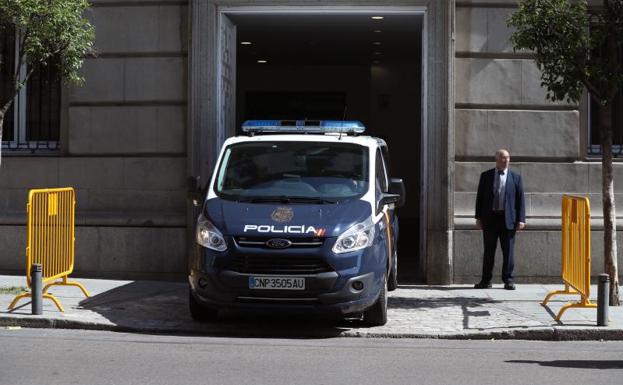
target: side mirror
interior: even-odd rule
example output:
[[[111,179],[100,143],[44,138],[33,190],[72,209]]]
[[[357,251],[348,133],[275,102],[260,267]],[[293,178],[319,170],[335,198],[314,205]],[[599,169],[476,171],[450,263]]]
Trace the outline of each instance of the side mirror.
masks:
[[[377,207],[377,215],[380,213],[385,205],[393,204],[397,204],[400,200],[400,196],[396,194],[390,194],[386,193],[381,196],[381,197],[378,202]]]
[[[404,206],[406,201],[406,191],[404,183],[401,178],[392,178],[390,182],[389,190],[390,194],[399,196],[399,200],[395,202],[396,209]]]
[[[381,199],[380,202],[380,206],[382,206],[392,204],[396,204],[400,201],[401,197],[399,195],[395,194],[384,194]]]
[[[202,195],[202,190],[200,186],[200,176],[189,176],[187,181],[188,185],[187,198],[192,201],[193,206],[200,206],[203,193]]]

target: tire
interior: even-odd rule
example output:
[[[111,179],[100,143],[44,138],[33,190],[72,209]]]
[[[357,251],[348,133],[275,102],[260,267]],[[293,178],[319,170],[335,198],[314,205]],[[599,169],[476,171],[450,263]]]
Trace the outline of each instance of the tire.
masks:
[[[392,291],[396,290],[398,286],[397,275],[397,252],[394,252],[393,257],[393,262],[391,270],[389,275],[387,289],[388,291]]]
[[[200,304],[195,298],[189,289],[189,308],[190,314],[193,320],[200,322],[204,322],[215,321],[218,319],[218,310],[214,308],[206,307]]]
[[[363,323],[367,326],[384,326],[387,322],[387,276],[386,273],[383,277],[383,282],[379,296],[376,302],[369,308],[364,311],[363,316]]]

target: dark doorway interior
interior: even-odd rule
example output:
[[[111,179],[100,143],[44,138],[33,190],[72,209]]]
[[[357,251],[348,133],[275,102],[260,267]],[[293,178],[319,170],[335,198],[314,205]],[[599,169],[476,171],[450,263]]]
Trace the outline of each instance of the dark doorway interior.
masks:
[[[273,92],[249,91],[245,96],[246,101],[245,120],[250,119],[283,119],[287,120],[306,119],[312,120],[317,119],[342,119],[346,104],[346,94],[342,92]]]
[[[417,14],[283,14],[229,14],[237,29],[236,96],[237,135],[243,121],[249,119],[346,119],[361,120],[366,126],[366,135],[379,136],[387,141],[390,151],[393,177],[403,177],[407,190],[407,205],[400,210],[399,279],[401,283],[422,282],[426,272],[418,271],[419,245],[420,199],[421,108],[422,16]],[[373,20],[372,16],[384,16]]]

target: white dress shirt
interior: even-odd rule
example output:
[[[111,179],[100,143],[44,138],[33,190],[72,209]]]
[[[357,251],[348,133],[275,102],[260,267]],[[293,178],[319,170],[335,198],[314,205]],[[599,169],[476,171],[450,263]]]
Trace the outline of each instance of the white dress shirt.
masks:
[[[505,189],[508,172],[508,168],[504,169],[505,170],[498,170],[496,167],[495,171],[494,184],[494,198],[497,190],[498,195],[499,193],[498,207],[495,207],[495,197],[494,200],[494,205],[493,210],[499,211],[504,210],[505,206]],[[500,175],[500,171],[504,172]]]

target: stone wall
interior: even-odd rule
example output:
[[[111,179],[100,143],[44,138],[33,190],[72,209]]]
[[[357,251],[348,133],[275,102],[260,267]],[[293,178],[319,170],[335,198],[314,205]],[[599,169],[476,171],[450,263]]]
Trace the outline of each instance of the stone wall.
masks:
[[[518,281],[558,281],[560,276],[560,215],[561,198],[564,193],[587,195],[591,200],[593,223],[593,275],[603,271],[601,208],[601,168],[599,162],[586,160],[582,144],[581,119],[586,119],[583,108],[563,102],[552,103],[545,98],[546,92],[540,85],[540,72],[527,52],[514,52],[509,39],[512,32],[505,23],[515,9],[515,1],[457,1],[456,16],[456,37],[455,88],[456,92],[455,209],[454,282],[474,282],[479,279],[482,265],[482,233],[475,228],[473,216],[478,179],[481,172],[494,166],[493,155],[497,148],[508,148],[511,153],[511,168],[522,175],[526,194],[527,229],[518,235],[516,247],[516,273]],[[615,187],[620,208],[623,201],[623,186],[616,184],[623,176],[623,166],[615,168]],[[501,254],[498,249],[494,279],[501,280]]]
[[[96,58],[86,58],[82,71],[86,81],[83,87],[63,90],[61,153],[50,156],[5,154],[0,174],[0,242],[1,248],[0,271],[23,273],[25,266],[26,211],[27,189],[44,187],[73,186],[77,191],[75,275],[102,277],[180,278],[186,271],[186,117],[188,22],[187,1],[150,1],[146,2],[95,0],[88,14],[96,29]]]
[[[80,275],[127,277],[181,277],[186,269],[186,178],[215,154],[203,152],[214,132],[212,89],[214,35],[198,33],[212,30],[212,8],[203,11],[211,22],[196,20],[194,78],[189,90],[189,7],[186,0],[94,0],[89,16],[95,24],[97,57],[86,59],[83,70],[87,83],[63,93],[61,156],[5,155],[0,172],[0,271],[21,273],[24,267],[26,190],[33,187],[74,186],[77,190],[76,272]],[[600,203],[600,165],[585,158],[581,122],[584,118],[581,106],[548,102],[539,81],[539,73],[528,53],[512,51],[505,19],[513,12],[516,0],[457,0],[454,14],[443,2],[391,1],[392,5],[428,6],[433,12],[428,19],[428,87],[426,140],[428,176],[426,184],[428,228],[424,229],[427,243],[421,254],[428,257],[421,267],[430,282],[472,282],[478,278],[482,255],[481,233],[474,227],[473,210],[478,174],[492,166],[494,150],[506,146],[512,153],[512,167],[524,176],[529,227],[517,238],[517,280],[557,280],[560,256],[560,198],[564,192],[591,196],[594,224],[594,273],[601,272]],[[210,1],[211,6],[234,5],[379,6],[391,3],[378,1],[233,1]],[[623,198],[623,167],[615,166],[615,187],[620,208]],[[187,97],[194,94],[190,115],[195,123],[187,124]],[[447,23],[455,17],[454,46]],[[454,62],[442,58],[454,49]]]

